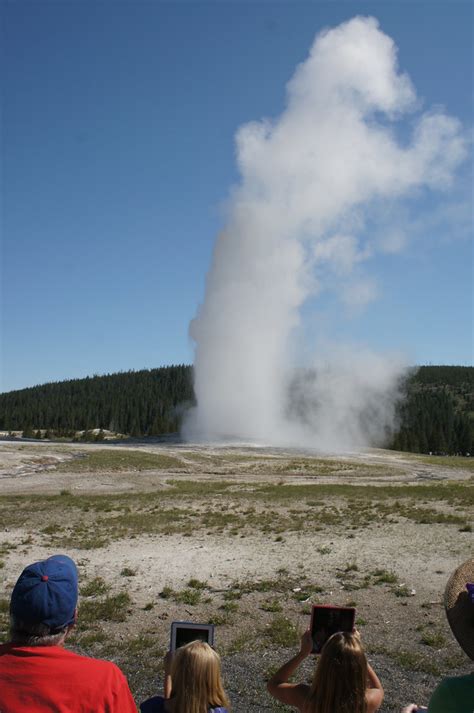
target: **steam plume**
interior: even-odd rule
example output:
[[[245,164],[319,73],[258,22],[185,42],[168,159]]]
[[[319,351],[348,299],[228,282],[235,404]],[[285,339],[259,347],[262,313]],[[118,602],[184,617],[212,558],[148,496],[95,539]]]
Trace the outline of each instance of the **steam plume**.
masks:
[[[316,369],[297,373],[291,370],[291,338],[300,321],[300,309],[308,297],[330,287],[338,289],[341,300],[358,309],[377,296],[374,281],[360,276],[358,266],[379,251],[399,250],[404,241],[392,231],[376,241],[364,238],[364,215],[369,206],[400,198],[424,187],[441,189],[448,186],[466,151],[459,121],[438,110],[418,114],[410,141],[403,143],[396,136],[397,121],[406,113],[417,111],[417,98],[409,77],[398,71],[396,46],[372,18],[357,17],[316,37],[306,61],[299,65],[287,86],[286,108],[278,119],[257,121],[241,126],[236,135],[237,160],[242,180],[231,192],[225,228],[217,240],[203,303],[189,330],[196,344],[195,389],[198,405],[185,422],[184,435],[189,438],[214,439],[230,437],[279,445],[308,443],[323,448],[348,447],[381,440],[393,420],[393,401],[402,367],[400,360],[337,347],[328,358],[313,361]]]

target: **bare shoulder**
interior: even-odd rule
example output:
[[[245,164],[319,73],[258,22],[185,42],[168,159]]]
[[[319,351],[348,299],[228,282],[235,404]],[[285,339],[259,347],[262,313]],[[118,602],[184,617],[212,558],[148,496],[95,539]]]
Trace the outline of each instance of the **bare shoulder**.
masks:
[[[301,683],[297,684],[289,683],[283,683],[274,687],[271,691],[272,695],[278,700],[283,703],[298,709],[302,713],[303,713],[306,702],[311,688],[307,684]]]
[[[382,689],[370,689],[366,691],[365,697],[367,705],[367,713],[376,713],[380,707],[383,701],[384,694]]]
[[[309,685],[301,683],[297,685],[297,692],[298,700],[296,704],[301,713],[304,709],[311,689]]]

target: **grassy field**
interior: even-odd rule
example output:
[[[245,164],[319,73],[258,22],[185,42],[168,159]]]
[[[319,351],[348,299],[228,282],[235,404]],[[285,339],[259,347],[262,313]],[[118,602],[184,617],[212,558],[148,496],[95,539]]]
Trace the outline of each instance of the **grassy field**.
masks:
[[[469,527],[468,514],[474,503],[474,483],[456,482],[403,486],[365,486],[342,484],[251,484],[220,480],[205,481],[177,480],[170,478],[165,486],[155,492],[108,495],[79,495],[63,489],[59,495],[35,496],[34,501],[28,496],[5,496],[0,499],[2,522],[6,528],[24,527],[45,546],[85,549],[103,547],[117,539],[149,534],[209,534],[224,533],[234,536],[260,532],[265,535],[281,535],[291,532],[309,533],[331,527],[342,527],[355,532],[373,525],[405,520],[422,525],[441,523]]]
[[[418,455],[409,454],[412,459],[418,462],[439,467],[443,467],[467,470],[469,470],[474,473],[474,458],[470,458],[455,456],[440,456]]]

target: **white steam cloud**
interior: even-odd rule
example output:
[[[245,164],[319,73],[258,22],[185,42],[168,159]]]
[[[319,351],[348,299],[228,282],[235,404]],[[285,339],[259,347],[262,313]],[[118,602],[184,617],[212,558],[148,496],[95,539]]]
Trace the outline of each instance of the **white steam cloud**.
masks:
[[[327,450],[380,442],[392,425],[395,395],[402,370],[401,360],[340,347],[332,348],[330,357],[314,359],[311,370],[292,370],[292,336],[300,321],[300,310],[305,301],[322,290],[337,290],[342,303],[357,311],[378,296],[375,282],[362,276],[358,267],[379,251],[388,253],[403,249],[404,237],[393,230],[377,240],[364,239],[364,212],[369,205],[388,203],[426,187],[440,189],[448,187],[467,150],[459,121],[438,110],[418,115],[409,142],[396,138],[397,121],[405,112],[418,110],[416,94],[408,76],[397,71],[397,48],[373,18],[357,17],[316,37],[306,61],[299,65],[288,84],[286,108],[277,120],[252,122],[241,127],[236,134],[237,160],[242,182],[231,193],[225,229],[217,240],[204,301],[189,329],[196,344],[195,367],[196,408],[190,413],[183,429],[186,438],[211,440],[233,438],[278,445],[307,444]]]

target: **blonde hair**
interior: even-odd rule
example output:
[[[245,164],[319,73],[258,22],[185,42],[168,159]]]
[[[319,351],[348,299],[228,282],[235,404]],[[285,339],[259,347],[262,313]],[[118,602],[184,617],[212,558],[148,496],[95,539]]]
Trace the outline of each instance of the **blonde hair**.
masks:
[[[221,676],[220,657],[207,643],[200,641],[194,641],[177,649],[172,662],[171,668],[172,690],[171,697],[173,713],[208,713],[208,708],[220,706],[229,707],[229,702],[223,687]]]
[[[366,713],[366,704],[365,695],[367,679],[367,660],[358,634],[344,632],[340,632],[331,636],[323,647],[307,701],[304,709],[305,713]]]

